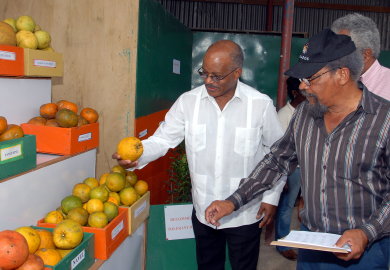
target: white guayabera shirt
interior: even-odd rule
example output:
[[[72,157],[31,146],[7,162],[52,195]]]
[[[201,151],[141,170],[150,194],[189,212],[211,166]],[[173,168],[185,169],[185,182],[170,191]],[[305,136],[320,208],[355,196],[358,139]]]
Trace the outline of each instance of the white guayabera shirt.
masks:
[[[214,98],[209,96],[206,89],[203,85],[181,95],[165,116],[165,120],[151,137],[142,141],[144,148],[144,152],[140,159],[138,168],[142,168],[148,163],[166,154],[169,148],[175,148],[184,138],[192,185],[193,202],[199,221],[210,226],[206,221],[204,215],[205,210],[212,201],[225,199],[236,190],[241,179],[246,177],[269,150],[270,146],[284,134],[271,99],[250,86],[239,81],[234,96],[221,111]],[[220,228],[226,228],[252,224],[256,222],[256,216],[262,198],[257,198],[227,217],[222,218]],[[279,181],[278,185],[264,193],[262,201],[277,206],[285,181]]]

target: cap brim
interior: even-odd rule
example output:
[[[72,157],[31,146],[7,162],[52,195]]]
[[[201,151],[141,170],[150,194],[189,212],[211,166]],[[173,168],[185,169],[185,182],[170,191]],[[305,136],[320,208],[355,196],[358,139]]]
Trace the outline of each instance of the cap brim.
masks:
[[[328,63],[306,63],[298,62],[298,63],[284,73],[285,75],[296,78],[307,78],[311,76],[317,72],[324,67]]]

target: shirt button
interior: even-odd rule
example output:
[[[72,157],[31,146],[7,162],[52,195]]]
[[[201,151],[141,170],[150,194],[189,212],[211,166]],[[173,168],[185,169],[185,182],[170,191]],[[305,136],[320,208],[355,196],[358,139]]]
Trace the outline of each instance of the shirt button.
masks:
[[[325,164],[323,167],[324,171],[327,167]]]
[[[325,189],[322,189],[321,192],[324,193],[325,191]]]

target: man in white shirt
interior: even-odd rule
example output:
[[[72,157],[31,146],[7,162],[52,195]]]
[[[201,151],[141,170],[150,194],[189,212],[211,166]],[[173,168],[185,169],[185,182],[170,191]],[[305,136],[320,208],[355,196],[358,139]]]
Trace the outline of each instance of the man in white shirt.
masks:
[[[353,13],[339,18],[332,23],[332,29],[335,33],[349,35],[354,42],[357,49],[361,51],[364,61],[364,65],[361,77],[361,80],[366,87],[372,92],[390,101],[390,69],[380,65],[378,59],[380,52],[380,35],[376,23],[370,18],[357,13]]]
[[[203,85],[181,95],[168,112],[164,121],[152,136],[143,141],[144,153],[137,162],[122,160],[115,152],[114,156],[122,167],[139,169],[150,162],[166,154],[168,149],[176,147],[184,138],[192,186],[192,194],[194,209],[192,219],[196,243],[198,269],[224,269],[226,244],[228,244],[231,269],[255,270],[257,265],[261,227],[270,223],[275,213],[277,203],[285,182],[276,186],[261,198],[256,199],[232,215],[221,221],[221,226],[217,228],[207,223],[204,215],[206,207],[214,200],[223,199],[236,190],[241,179],[247,176],[269,150],[270,146],[283,135],[272,99],[238,80],[242,73],[243,53],[239,45],[229,40],[221,40],[211,45],[205,54],[202,67],[197,71],[204,80]],[[262,215],[265,215],[261,222],[259,220]]]

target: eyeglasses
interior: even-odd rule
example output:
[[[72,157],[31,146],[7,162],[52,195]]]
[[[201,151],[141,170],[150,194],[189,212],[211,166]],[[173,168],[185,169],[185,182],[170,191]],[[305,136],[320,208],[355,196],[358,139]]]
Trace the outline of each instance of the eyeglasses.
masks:
[[[210,77],[212,81],[217,82],[218,82],[224,79],[238,69],[238,67],[233,70],[227,74],[223,76],[214,75],[210,75],[210,74],[204,71],[203,67],[202,67],[198,69],[198,72],[201,78],[206,79],[209,77]]]
[[[311,86],[311,81],[312,81],[331,71],[338,69],[340,69],[340,67],[336,67],[336,68],[331,69],[324,72],[318,75],[311,78],[299,78],[299,81],[304,83],[308,86]]]

